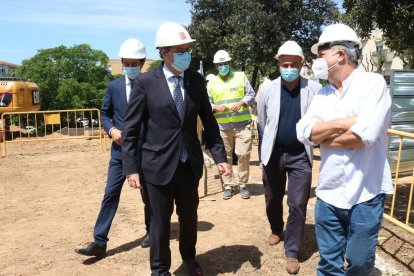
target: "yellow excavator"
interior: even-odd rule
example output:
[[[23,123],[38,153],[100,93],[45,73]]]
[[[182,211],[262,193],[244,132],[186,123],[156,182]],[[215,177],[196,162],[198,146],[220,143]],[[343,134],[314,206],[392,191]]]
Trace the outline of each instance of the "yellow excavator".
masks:
[[[28,79],[13,77],[0,77],[0,142],[4,135],[5,130],[10,126],[10,121],[3,122],[1,119],[1,115],[6,112],[22,112],[39,111],[41,107],[40,102],[40,93],[37,84]]]

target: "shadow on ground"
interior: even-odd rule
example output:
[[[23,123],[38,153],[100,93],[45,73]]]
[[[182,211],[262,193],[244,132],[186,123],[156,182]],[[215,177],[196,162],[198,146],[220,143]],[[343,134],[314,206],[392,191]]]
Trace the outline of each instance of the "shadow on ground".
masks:
[[[244,263],[249,262],[252,267],[251,271],[244,271],[248,274],[253,275],[255,271],[260,269],[261,265],[261,257],[263,254],[256,246],[238,245],[231,246],[223,246],[219,248],[213,249],[197,256],[197,260],[203,268],[204,275],[217,275],[227,273],[236,274],[241,268]],[[174,273],[176,275],[188,275],[186,267],[183,263]],[[235,258],[234,256],[239,256],[239,258]]]

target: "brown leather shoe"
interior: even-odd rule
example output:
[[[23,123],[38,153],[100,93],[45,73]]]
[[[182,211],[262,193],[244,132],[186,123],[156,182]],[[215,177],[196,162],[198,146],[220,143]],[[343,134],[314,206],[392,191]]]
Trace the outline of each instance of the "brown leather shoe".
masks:
[[[287,258],[287,262],[286,269],[289,274],[297,274],[299,272],[300,268],[300,266],[298,260],[296,258],[288,257]]]
[[[276,234],[272,233],[269,237],[268,239],[269,243],[269,245],[275,245],[279,243],[281,239],[281,234]]]

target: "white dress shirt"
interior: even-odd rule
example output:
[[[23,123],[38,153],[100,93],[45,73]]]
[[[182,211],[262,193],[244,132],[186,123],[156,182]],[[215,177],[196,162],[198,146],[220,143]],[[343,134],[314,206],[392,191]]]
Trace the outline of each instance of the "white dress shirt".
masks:
[[[387,157],[388,142],[387,131],[391,117],[391,99],[385,81],[381,75],[354,70],[352,74],[343,82],[343,92],[341,93],[331,84],[322,88],[314,98],[306,114],[297,124],[297,135],[300,142],[311,145],[310,136],[312,129],[319,121],[318,116],[322,121],[326,121],[353,116],[357,117],[356,123],[350,129],[353,133],[360,137],[365,145],[361,148],[351,149],[337,149],[321,145],[320,149],[321,155],[319,181],[316,191],[317,197],[338,208],[349,209],[356,204],[367,201],[381,193],[393,194],[393,190],[390,169]]]
[[[132,84],[130,79],[126,76],[125,77],[126,91],[126,95],[127,103],[129,103],[130,96],[131,94],[131,89],[132,91],[131,86]]]
[[[169,87],[172,98],[174,99],[174,95],[175,79],[174,77],[176,76],[174,74],[165,64],[164,62],[163,68],[163,72],[166,78],[167,83]],[[180,86],[183,98],[183,100],[185,100],[184,85],[184,74],[183,72],[178,76],[182,77],[180,79]]]

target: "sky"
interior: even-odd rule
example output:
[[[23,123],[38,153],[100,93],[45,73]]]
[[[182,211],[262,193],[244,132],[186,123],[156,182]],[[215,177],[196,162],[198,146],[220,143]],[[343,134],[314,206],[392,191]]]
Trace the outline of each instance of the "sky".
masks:
[[[0,0],[0,60],[17,64],[21,64],[24,59],[28,59],[37,54],[38,50],[52,48],[63,45],[69,47],[80,44],[89,44],[93,49],[101,50],[107,54],[110,59],[118,59],[118,53],[121,43],[131,37],[137,38],[145,44],[148,59],[160,59],[155,47],[155,34],[157,29],[162,23],[171,21],[186,25],[191,23],[190,5],[184,0],[133,0],[125,2],[117,0]]]

